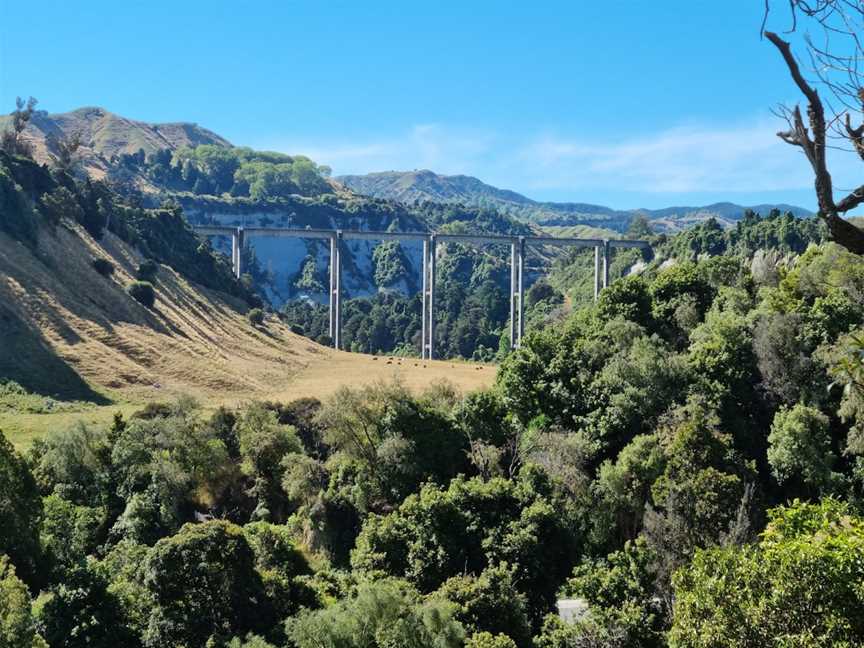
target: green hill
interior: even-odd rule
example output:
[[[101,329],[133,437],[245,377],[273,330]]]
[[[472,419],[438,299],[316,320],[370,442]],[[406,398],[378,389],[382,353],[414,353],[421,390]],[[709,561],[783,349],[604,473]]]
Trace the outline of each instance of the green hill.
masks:
[[[81,163],[91,177],[102,178],[110,168],[112,158],[125,154],[134,154],[142,149],[148,155],[164,149],[175,150],[185,146],[193,147],[204,144],[232,146],[227,140],[212,132],[193,123],[183,122],[157,124],[134,120],[114,114],[100,107],[84,107],[64,113],[35,112],[24,134],[34,144],[36,160],[40,162],[50,162],[54,149],[51,138],[71,137],[74,133],[80,135],[82,144],[79,154]],[[12,117],[0,115],[0,130],[5,129]]]
[[[440,175],[428,170],[417,170],[404,172],[392,171],[340,176],[335,179],[357,193],[414,205],[428,202],[460,203],[465,205],[496,209],[513,217],[546,226],[561,227],[580,226],[599,227],[624,232],[635,215],[645,215],[655,231],[676,232],[712,218],[729,227],[742,218],[748,209],[765,215],[775,209],[802,217],[813,215],[807,209],[785,204],[763,204],[747,207],[727,202],[701,206],[681,206],[652,210],[646,209],[618,210],[604,206],[585,203],[561,203],[536,201],[513,191],[498,188],[466,175]]]

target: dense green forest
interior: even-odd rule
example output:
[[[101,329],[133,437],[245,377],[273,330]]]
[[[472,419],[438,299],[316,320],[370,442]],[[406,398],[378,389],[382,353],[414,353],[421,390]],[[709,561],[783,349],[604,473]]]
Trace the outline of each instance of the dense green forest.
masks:
[[[765,645],[854,646],[864,641],[864,445],[861,441],[864,406],[864,260],[823,239],[819,224],[774,213],[765,219],[751,214],[733,231],[709,222],[674,237],[655,239],[656,258],[568,313],[557,306],[567,291],[566,268],[539,291],[535,304],[553,303],[532,325],[521,348],[505,357],[494,388],[466,396],[441,383],[416,396],[396,382],[340,392],[325,401],[254,402],[205,414],[191,399],[149,406],[106,427],[82,424],[53,432],[21,456],[5,440],[0,443],[0,639],[8,646],[456,647],[482,648]],[[3,228],[27,241],[26,194],[42,195],[35,217],[48,219],[57,203],[96,234],[110,227],[160,255],[160,227],[149,233],[146,224],[181,218],[171,210],[130,212],[58,177],[28,165],[3,174]],[[585,600],[589,613],[564,623],[554,607],[561,596]],[[190,276],[199,264],[218,263],[205,248],[190,252]],[[621,271],[641,259],[620,256]],[[4,158],[7,170],[24,163]]]
[[[254,200],[265,200],[293,195],[312,196],[333,192],[326,179],[330,174],[330,168],[315,163],[305,156],[291,156],[276,152],[255,151],[247,147],[233,147],[205,144],[194,147],[184,147],[174,151],[163,149],[146,155],[142,148],[138,153],[118,155],[112,162],[110,180],[118,185],[129,184],[136,174],[140,174],[159,188],[171,192],[183,191],[201,195],[215,195],[228,194],[235,197],[248,197]]]

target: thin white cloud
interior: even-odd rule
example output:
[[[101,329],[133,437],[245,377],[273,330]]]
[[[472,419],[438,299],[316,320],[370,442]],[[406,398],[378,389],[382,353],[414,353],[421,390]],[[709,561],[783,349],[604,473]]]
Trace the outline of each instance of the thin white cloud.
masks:
[[[545,171],[532,180],[534,187],[558,187],[565,185],[577,188],[595,187],[644,192],[675,193],[714,191],[773,191],[803,188],[810,179],[797,153],[777,138],[775,125],[766,122],[733,127],[680,127],[653,135],[612,142],[587,142],[548,135],[537,137],[522,149],[521,155],[526,164],[536,163]]]
[[[447,174],[469,172],[481,173],[483,166],[482,161],[494,153],[496,146],[496,137],[488,133],[447,128],[439,124],[420,124],[413,127],[404,135],[372,141],[362,141],[353,143],[337,142],[313,142],[300,139],[291,139],[276,144],[277,149],[289,153],[302,153],[319,162],[330,165],[336,174],[368,173],[372,171],[417,169],[426,168]],[[272,142],[266,145],[273,148]]]
[[[582,192],[611,190],[662,195],[712,192],[745,193],[800,191],[813,187],[808,164],[799,151],[775,137],[781,125],[775,120],[757,119],[742,123],[721,125],[686,125],[647,135],[604,139],[540,132],[522,138],[479,130],[451,128],[440,124],[418,124],[401,135],[372,141],[317,143],[291,139],[278,145],[278,150],[307,154],[318,162],[329,164],[337,174],[428,168],[443,174],[469,174],[501,187],[526,192],[539,191],[572,192],[575,198]],[[858,186],[859,166],[847,156],[832,155],[837,186]]]

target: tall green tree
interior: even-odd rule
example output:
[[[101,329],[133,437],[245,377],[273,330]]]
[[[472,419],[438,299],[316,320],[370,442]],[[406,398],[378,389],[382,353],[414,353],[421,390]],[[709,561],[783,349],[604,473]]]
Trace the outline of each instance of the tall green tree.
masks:
[[[39,535],[43,511],[42,501],[34,478],[23,457],[18,454],[4,435],[0,431],[0,554],[6,554],[20,577],[33,588],[40,583],[39,567],[41,559],[41,551]]]
[[[266,595],[261,577],[255,568],[255,556],[240,527],[221,521],[185,525],[177,535],[159,541],[148,556],[144,578],[144,585],[153,602],[153,610],[144,639],[147,646],[185,645],[191,647],[203,647],[211,637],[222,641],[251,632],[265,634],[272,628],[275,621],[272,604]]]

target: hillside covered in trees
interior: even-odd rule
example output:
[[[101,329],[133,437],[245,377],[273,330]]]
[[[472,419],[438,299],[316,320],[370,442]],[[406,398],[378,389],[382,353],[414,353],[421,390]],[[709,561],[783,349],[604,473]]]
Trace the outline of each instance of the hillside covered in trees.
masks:
[[[807,210],[795,206],[762,204],[748,207],[726,202],[702,206],[677,206],[658,209],[616,209],[605,206],[585,203],[560,203],[534,200],[516,192],[491,186],[474,177],[463,175],[442,175],[426,169],[411,171],[388,171],[357,175],[339,176],[335,179],[357,193],[414,205],[421,205],[428,202],[455,204],[493,209],[517,219],[546,226],[594,226],[624,233],[635,216],[649,219],[656,231],[675,232],[712,218],[732,226],[748,211],[767,213],[775,209],[793,212],[797,217],[813,215]]]

